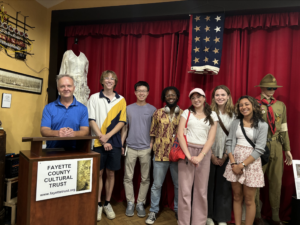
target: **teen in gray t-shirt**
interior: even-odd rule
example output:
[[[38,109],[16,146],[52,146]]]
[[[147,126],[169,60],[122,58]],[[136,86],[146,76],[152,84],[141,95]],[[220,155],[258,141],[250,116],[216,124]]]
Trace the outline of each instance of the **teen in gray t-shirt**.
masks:
[[[140,106],[135,103],[132,104],[128,106],[127,107],[127,121],[129,128],[128,136],[126,140],[126,142],[127,146],[133,149],[138,150],[142,150],[149,149],[150,147],[150,129],[152,120],[152,116],[156,109],[155,107],[147,103],[146,105],[142,106]]]
[[[132,180],[133,179],[136,162],[138,158],[140,163],[141,180],[137,202],[136,209],[138,217],[145,217],[146,214],[144,206],[147,194],[150,184],[150,177],[151,157],[152,147],[154,139],[150,137],[150,129],[152,120],[152,116],[156,109],[155,107],[147,103],[146,100],[149,93],[149,86],[147,82],[143,81],[138,81],[134,87],[137,99],[136,103],[127,106],[127,124],[123,128],[121,133],[122,139],[122,143],[124,144],[126,138],[127,154],[125,158],[125,162],[124,185],[127,202],[127,208],[125,214],[128,216],[133,216],[135,209],[134,210],[135,197]],[[124,147],[121,151],[124,152]],[[128,137],[126,137],[128,133]]]

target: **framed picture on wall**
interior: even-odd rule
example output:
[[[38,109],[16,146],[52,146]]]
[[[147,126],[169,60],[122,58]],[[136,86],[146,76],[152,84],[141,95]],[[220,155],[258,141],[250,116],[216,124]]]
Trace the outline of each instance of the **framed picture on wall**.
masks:
[[[37,94],[42,94],[43,80],[44,79],[36,77],[16,72],[3,69],[0,68],[0,89],[10,89],[12,90],[25,92]]]

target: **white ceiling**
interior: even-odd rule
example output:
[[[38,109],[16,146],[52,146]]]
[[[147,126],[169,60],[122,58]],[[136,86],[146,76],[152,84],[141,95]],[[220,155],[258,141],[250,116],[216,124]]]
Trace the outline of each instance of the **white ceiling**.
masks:
[[[35,0],[42,5],[47,8],[50,8],[66,0]]]

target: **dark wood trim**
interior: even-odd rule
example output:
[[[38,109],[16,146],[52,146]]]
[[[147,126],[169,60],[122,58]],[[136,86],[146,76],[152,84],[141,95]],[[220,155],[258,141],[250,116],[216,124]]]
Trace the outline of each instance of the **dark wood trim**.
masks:
[[[65,27],[69,25],[79,25],[99,23],[112,23],[119,22],[142,21],[156,20],[177,19],[184,19],[188,18],[188,15],[194,13],[207,13],[212,12],[225,11],[226,15],[243,14],[271,13],[282,12],[300,11],[300,1],[223,1],[191,1],[186,1],[147,4],[123,6],[107,7],[81,9],[61,10],[52,11],[51,29],[50,50],[49,81],[48,79],[48,102],[54,101],[57,97],[56,81],[55,78],[59,71],[62,57],[67,47],[67,40],[64,36]]]
[[[98,139],[98,136],[78,136],[76,137],[24,137],[22,138],[22,142],[32,142],[49,141],[53,141],[74,140],[87,140]]]

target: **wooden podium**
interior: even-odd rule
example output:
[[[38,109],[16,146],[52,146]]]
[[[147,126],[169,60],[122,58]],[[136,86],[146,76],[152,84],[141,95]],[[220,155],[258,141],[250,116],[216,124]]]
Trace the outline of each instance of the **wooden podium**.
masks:
[[[20,152],[19,171],[18,194],[17,211],[17,225],[51,225],[55,224],[70,225],[96,225],[97,221],[98,184],[100,164],[100,154],[91,151],[91,139],[97,139],[97,137],[90,136],[85,136],[83,137],[66,138],[54,137],[44,137],[22,138],[23,142],[31,141],[31,150],[23,151]],[[91,192],[87,193],[79,194],[39,201],[36,201],[37,176],[38,162],[55,160],[78,159],[83,159],[86,158],[93,158],[92,173]],[[63,149],[42,149],[42,145],[43,141],[53,141],[55,140],[63,141],[65,140],[76,141],[77,150],[71,151],[67,151]]]

